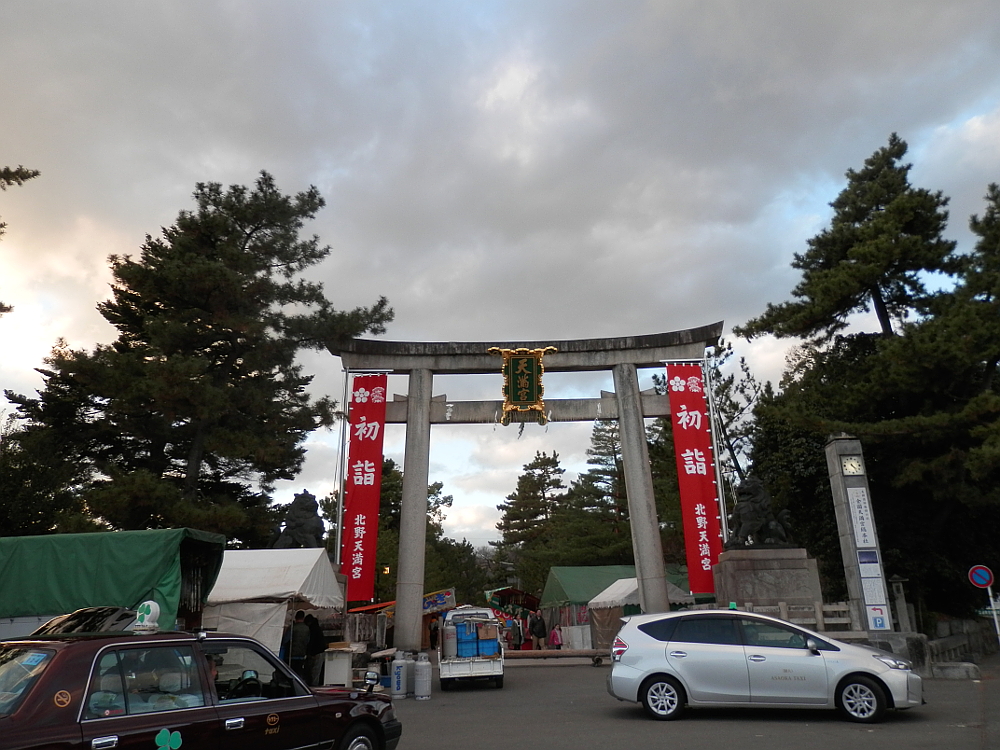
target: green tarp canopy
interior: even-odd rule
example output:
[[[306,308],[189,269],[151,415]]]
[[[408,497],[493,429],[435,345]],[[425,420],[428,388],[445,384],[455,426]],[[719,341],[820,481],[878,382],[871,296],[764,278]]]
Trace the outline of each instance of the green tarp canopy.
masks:
[[[621,578],[632,578],[636,576],[635,567],[630,565],[609,565],[607,566],[551,567],[541,598],[540,607],[545,608],[573,605],[585,605],[596,595]]]
[[[197,597],[201,606],[211,589],[221,565],[225,536],[182,528],[173,529],[15,537],[0,537],[0,617],[53,616],[92,606],[115,606],[133,608],[150,598],[159,604],[161,628],[173,628],[182,596],[182,553],[198,559],[194,564],[202,570]]]
[[[598,594],[619,579],[636,577],[635,567],[630,565],[609,565],[607,566],[556,566],[551,568],[540,602],[540,607],[545,608],[573,605],[586,605]],[[688,591],[688,581],[685,567],[667,565],[665,569],[665,575],[668,581],[676,585],[683,591]]]

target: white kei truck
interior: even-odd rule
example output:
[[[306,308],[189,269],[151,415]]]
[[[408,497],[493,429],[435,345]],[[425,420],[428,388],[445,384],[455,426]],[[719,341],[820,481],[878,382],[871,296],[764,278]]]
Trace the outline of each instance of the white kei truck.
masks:
[[[484,679],[493,681],[495,688],[503,688],[504,664],[502,626],[490,608],[462,606],[447,612],[441,629],[442,635],[439,651],[439,667],[440,687],[442,691],[449,690],[458,680]]]

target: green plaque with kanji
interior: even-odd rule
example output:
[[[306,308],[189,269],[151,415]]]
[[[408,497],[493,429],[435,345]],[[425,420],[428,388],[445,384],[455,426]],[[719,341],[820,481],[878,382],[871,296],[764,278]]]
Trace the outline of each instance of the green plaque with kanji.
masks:
[[[555,347],[547,347],[540,349],[501,349],[493,346],[488,352],[503,355],[502,373],[504,378],[503,392],[504,400],[502,424],[509,424],[513,416],[517,415],[521,417],[518,421],[525,421],[524,417],[532,417],[540,424],[544,424],[547,420],[544,410],[542,377],[544,372],[543,354],[556,351]]]
[[[504,396],[513,404],[521,407],[532,406],[542,399],[540,356],[533,355],[518,355],[510,357],[504,364],[505,385],[504,390]]]

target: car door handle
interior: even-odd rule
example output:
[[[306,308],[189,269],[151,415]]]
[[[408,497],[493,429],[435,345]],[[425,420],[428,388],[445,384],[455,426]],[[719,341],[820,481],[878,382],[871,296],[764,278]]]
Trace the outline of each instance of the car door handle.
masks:
[[[94,738],[91,743],[92,750],[108,750],[117,747],[119,736],[107,736],[105,737]]]
[[[748,658],[749,661],[756,662],[764,662],[766,659],[766,657],[762,655],[750,655]]]
[[[687,653],[682,651],[672,651],[671,653],[670,651],[670,656],[676,658],[683,658],[687,656]]]
[[[242,729],[244,726],[245,718],[234,718],[232,719],[227,719],[225,722],[225,730],[231,730]]]

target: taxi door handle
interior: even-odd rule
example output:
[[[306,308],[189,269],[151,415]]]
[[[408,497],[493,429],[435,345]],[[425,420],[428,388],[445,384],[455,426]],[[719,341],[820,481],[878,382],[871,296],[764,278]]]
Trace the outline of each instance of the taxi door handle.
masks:
[[[105,737],[94,738],[91,743],[92,750],[109,750],[118,746],[118,736],[107,736]]]
[[[766,659],[766,657],[762,655],[752,655],[748,657],[748,661],[755,662],[764,662]]]
[[[682,651],[672,651],[671,653],[670,651],[670,656],[676,658],[683,658],[687,656],[687,653]]]
[[[244,726],[245,718],[234,718],[232,719],[227,719],[225,722],[225,730],[231,730],[242,729]]]

